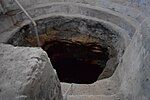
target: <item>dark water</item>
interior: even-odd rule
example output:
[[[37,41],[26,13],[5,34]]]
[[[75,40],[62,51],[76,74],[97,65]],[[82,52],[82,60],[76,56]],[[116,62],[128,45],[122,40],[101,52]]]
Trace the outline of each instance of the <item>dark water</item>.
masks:
[[[78,42],[64,41],[63,40],[59,41],[55,40],[55,41],[48,42],[44,44],[43,48],[48,54],[48,55],[50,58],[53,66],[57,71],[58,76],[61,82],[73,83],[84,84],[89,84],[95,82],[100,74],[103,70],[108,59],[108,53],[106,48],[103,48],[99,45],[95,43],[81,44],[83,43]]]

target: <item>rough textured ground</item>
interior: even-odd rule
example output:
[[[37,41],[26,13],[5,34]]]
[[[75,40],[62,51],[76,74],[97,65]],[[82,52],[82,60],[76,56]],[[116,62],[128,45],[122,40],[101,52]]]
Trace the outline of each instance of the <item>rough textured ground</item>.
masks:
[[[8,45],[0,44],[0,100],[55,100],[61,100],[62,96],[61,93],[61,89],[59,81],[56,74],[53,69],[49,59],[48,59],[47,55],[42,49],[36,48],[31,48],[15,47]]]

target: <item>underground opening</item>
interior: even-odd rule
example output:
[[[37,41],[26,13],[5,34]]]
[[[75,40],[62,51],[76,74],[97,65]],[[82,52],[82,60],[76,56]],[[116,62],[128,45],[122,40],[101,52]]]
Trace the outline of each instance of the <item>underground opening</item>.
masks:
[[[49,56],[53,66],[56,70],[59,78],[61,82],[74,83],[84,84],[85,83],[89,84],[94,82],[97,81],[98,77],[105,67],[105,65],[108,59],[108,53],[107,48],[105,48],[101,47],[98,43],[86,43],[86,44],[79,42],[74,42],[63,40],[54,40],[56,41],[47,42],[43,45],[43,49],[48,53],[48,57]]]
[[[38,30],[41,46],[47,53],[49,57],[53,67],[57,72],[57,74],[61,82],[73,83],[84,84],[90,84],[97,81],[98,80],[110,77],[114,72],[117,66],[118,60],[118,51],[120,56],[122,52],[123,49],[124,51],[123,43],[125,42],[119,42],[120,40],[123,41],[116,31],[111,30],[111,31],[104,25],[97,21],[87,19],[77,18],[67,17],[57,16],[53,16],[55,17],[51,17],[43,19],[37,20]],[[37,47],[37,42],[33,26],[30,24],[21,28],[13,37],[8,40],[8,43],[17,46]]]

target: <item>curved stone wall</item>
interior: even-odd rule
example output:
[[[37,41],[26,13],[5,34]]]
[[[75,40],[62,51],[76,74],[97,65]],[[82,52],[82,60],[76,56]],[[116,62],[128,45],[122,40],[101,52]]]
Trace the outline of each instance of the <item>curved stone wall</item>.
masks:
[[[108,49],[109,57],[109,62],[113,60],[113,62],[112,63],[107,63],[106,69],[100,77],[99,79],[106,78],[110,77],[112,75],[116,68],[119,60],[122,56],[125,50],[125,49],[129,43],[130,39],[129,36],[127,36],[126,32],[117,27],[111,26],[112,24],[107,23],[107,24],[101,21],[84,18],[78,17],[80,16],[76,17],[70,16],[71,17],[57,16],[52,16],[47,18],[38,20],[36,21],[38,25],[38,30],[41,42],[41,46],[43,47],[43,45],[47,42],[49,42],[56,39],[57,40],[61,40],[61,39],[69,41],[81,42],[81,43],[85,41],[86,37],[88,38],[87,43],[90,43],[91,41],[90,40],[92,39],[92,42],[97,43],[103,47]],[[8,43],[17,46],[35,46],[38,44],[37,43],[34,32],[33,27],[31,24],[25,26],[19,31],[10,39],[9,39]],[[84,37],[82,40],[82,36]],[[109,73],[107,72],[109,69]]]
[[[138,26],[135,20],[129,18],[121,15],[121,14],[115,12],[110,10],[98,7],[93,7],[88,5],[80,4],[67,3],[61,2],[63,3],[59,3],[43,4],[33,7],[29,9],[28,10],[28,11],[32,17],[36,20],[42,19],[53,16],[58,16],[73,17],[75,16],[80,18],[89,19],[101,22],[101,23],[105,24],[105,26],[111,30],[119,31],[118,32],[123,38],[124,36],[126,46],[127,46],[130,40],[136,31],[136,30],[138,27]],[[18,15],[23,17],[23,19],[27,19],[23,13],[21,13]]]
[[[135,21],[129,20],[128,17],[125,17],[120,14],[107,9],[102,8],[98,7],[93,7],[88,5],[80,4],[76,4],[63,2],[61,3],[57,3],[43,4],[33,7],[29,9],[28,10],[28,11],[33,18],[36,18],[37,16],[42,18],[43,17],[47,17],[51,15],[61,14],[66,15],[78,16],[80,15],[88,17],[97,18],[99,20],[101,20],[112,23],[120,27],[125,30],[129,33],[129,34],[131,38],[136,30],[135,27],[137,27]],[[25,16],[24,14],[21,16]]]
[[[77,95],[99,95],[103,94],[108,95],[119,95],[120,100],[148,100],[150,99],[149,94],[148,94],[150,90],[149,86],[150,82],[149,66],[150,50],[149,42],[150,37],[149,33],[150,29],[150,22],[148,17],[142,24],[139,24],[140,20],[137,24],[136,20],[126,16],[124,16],[116,12],[106,9],[98,7],[87,5],[90,3],[90,5],[98,5],[98,1],[96,0],[93,1],[89,0],[87,1],[83,0],[85,1],[78,0],[83,3],[84,1],[84,4],[77,4],[63,2],[59,3],[46,4],[35,5],[31,7],[33,8],[28,9],[28,11],[35,20],[37,20],[45,18],[52,16],[60,16],[70,17],[74,16],[82,18],[91,19],[98,21],[102,23],[107,26],[108,29],[113,30],[113,29],[119,33],[120,33],[123,38],[124,36],[125,44],[125,49],[123,57],[120,57],[119,62],[117,69],[113,75],[113,76],[107,79],[102,80],[98,81],[93,84],[89,85],[82,85],[74,84],[73,87],[72,94]],[[131,16],[134,18],[138,16],[138,12],[136,14]],[[26,18],[21,12],[19,16],[23,15],[23,19],[27,19]],[[44,3],[49,1],[45,0],[45,1],[42,2]],[[79,2],[75,0],[74,0],[72,1]],[[30,22],[26,23],[29,24]]]
[[[53,100],[62,100],[62,96],[60,82],[55,72],[54,71],[49,59],[47,55],[43,50],[39,48],[35,48],[15,47],[11,45],[2,44],[1,42],[0,47],[0,100],[40,100],[44,99]]]

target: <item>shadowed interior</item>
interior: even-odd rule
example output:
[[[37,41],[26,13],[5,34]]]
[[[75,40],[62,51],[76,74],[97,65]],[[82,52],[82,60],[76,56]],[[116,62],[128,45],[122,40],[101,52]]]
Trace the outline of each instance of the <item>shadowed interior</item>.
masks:
[[[105,67],[106,63],[108,59],[108,55],[107,48],[104,48],[99,45],[100,44],[94,43],[88,43],[84,44],[80,42],[74,42],[63,40],[55,40],[53,41],[47,42],[43,45],[43,49],[48,53],[48,57],[49,56],[53,66],[56,70],[59,78],[61,82],[73,83],[88,84],[92,83],[96,81],[98,77],[102,72]]]

